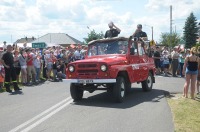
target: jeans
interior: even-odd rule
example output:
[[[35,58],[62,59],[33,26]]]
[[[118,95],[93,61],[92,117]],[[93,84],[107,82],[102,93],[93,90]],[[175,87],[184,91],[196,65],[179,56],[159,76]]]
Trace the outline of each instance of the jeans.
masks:
[[[182,73],[183,69],[183,67],[184,63],[179,63],[180,72],[180,76],[183,77]]]
[[[40,68],[35,68],[36,74],[36,80],[39,80],[40,78]]]
[[[57,69],[53,69],[53,78],[55,81],[57,74]]]
[[[61,79],[66,79],[66,75],[64,73],[58,72],[57,75],[58,73],[58,78]]]
[[[179,64],[178,59],[173,59],[172,62],[172,72],[173,76],[176,76],[176,74],[178,67],[178,62]]]

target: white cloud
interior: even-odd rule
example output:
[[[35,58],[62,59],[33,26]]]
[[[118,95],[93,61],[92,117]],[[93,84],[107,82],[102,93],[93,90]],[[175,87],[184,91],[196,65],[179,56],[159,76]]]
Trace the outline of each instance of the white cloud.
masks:
[[[157,27],[158,27],[156,31],[158,35],[159,34],[162,32],[170,31],[170,5],[172,5],[172,11],[173,29],[174,32],[175,28],[176,26],[176,30],[181,36],[182,34],[184,23],[186,19],[192,11],[198,15],[199,15],[198,12],[200,9],[200,1],[194,0],[175,0],[177,1],[171,0],[159,0],[161,1],[155,0],[149,0],[145,7],[147,9],[152,13],[161,15],[159,17],[153,16],[152,16],[154,19]],[[200,16],[196,16],[199,18],[200,18]],[[153,25],[156,25],[152,23],[150,23]]]
[[[116,7],[112,4],[115,1],[106,1],[84,0],[75,0],[73,1],[69,0],[65,1],[61,0],[36,0],[36,3],[29,5],[23,0],[0,0],[0,29],[4,32],[0,32],[0,39],[7,34],[8,36],[12,35],[15,40],[20,38],[26,36],[30,37],[35,36],[35,37],[43,35],[47,33],[58,32],[68,33],[70,35],[82,41],[89,31],[86,26],[88,26],[98,32],[102,31],[105,32],[108,28],[108,22],[112,21],[122,30],[121,35],[123,36],[127,36],[131,35],[134,31],[138,23],[143,24],[143,28],[151,37],[151,26],[155,27],[154,28],[154,35],[156,40],[158,41],[161,32],[165,32],[169,31],[169,7],[172,3],[173,7],[173,12],[174,26],[176,25],[177,30],[181,31],[185,20],[191,11],[196,12],[200,9],[200,1],[188,0],[176,0],[176,3],[172,0],[149,0],[144,7],[146,8],[142,9],[147,13],[140,17],[139,12],[131,10],[126,10],[126,7],[122,7],[118,6]],[[130,6],[128,2],[124,0],[122,1],[118,0],[117,4],[126,2],[126,6]],[[0,40],[1,43],[5,40]]]

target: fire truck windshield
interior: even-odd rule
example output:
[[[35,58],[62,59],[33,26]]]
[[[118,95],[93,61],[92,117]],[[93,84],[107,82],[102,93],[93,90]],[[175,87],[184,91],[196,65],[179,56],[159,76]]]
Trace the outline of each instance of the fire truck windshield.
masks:
[[[104,55],[109,54],[126,54],[128,49],[128,42],[124,40],[114,40],[116,41],[102,42],[97,42],[93,44],[91,44],[88,48],[88,56]]]

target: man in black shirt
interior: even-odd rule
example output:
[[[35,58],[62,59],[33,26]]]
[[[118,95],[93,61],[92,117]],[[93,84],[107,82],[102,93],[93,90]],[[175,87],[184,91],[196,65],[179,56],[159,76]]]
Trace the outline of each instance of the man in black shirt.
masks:
[[[139,24],[138,23],[137,28],[133,34],[132,36],[135,37],[139,38],[137,39],[141,38],[145,41],[148,39],[147,36],[146,32],[143,32],[142,30],[142,26],[143,25]]]
[[[5,83],[6,91],[8,92],[12,92],[12,90],[10,90],[10,80],[12,77],[12,80],[15,92],[16,91],[21,90],[18,86],[16,78],[16,74],[15,69],[13,63],[14,65],[14,61],[13,54],[11,53],[13,49],[11,45],[8,45],[7,48],[7,52],[3,54],[2,59],[1,57],[1,61],[5,68]]]
[[[156,47],[156,51],[154,53],[154,59],[156,70],[156,74],[160,74],[161,71],[160,70],[161,66],[160,61],[161,55],[159,49],[159,47]]]
[[[116,26],[115,26],[113,22],[110,22],[108,25],[110,29],[106,31],[105,36],[105,38],[110,38],[119,36],[117,35],[120,34],[121,30]]]

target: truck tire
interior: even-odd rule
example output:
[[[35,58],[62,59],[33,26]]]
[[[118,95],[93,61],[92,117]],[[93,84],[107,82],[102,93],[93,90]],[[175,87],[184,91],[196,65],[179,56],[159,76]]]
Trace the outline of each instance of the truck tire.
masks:
[[[120,76],[116,78],[116,82],[114,86],[113,92],[114,96],[116,102],[120,103],[124,101],[123,100],[125,97],[125,92],[126,94],[125,87],[125,81],[123,77]]]
[[[126,86],[125,91],[126,89],[126,94],[130,93],[131,91],[131,83],[128,79],[126,82]]]
[[[107,84],[107,93],[112,94],[113,92],[114,84]]]
[[[143,81],[142,81],[141,85],[142,83],[142,87],[143,91],[147,92],[145,91],[151,91],[153,86],[153,77],[151,73],[149,72],[147,79]]]
[[[70,91],[72,99],[74,99],[74,101],[78,101],[82,99],[83,95],[83,90],[79,88],[74,84],[71,84],[70,87]]]

